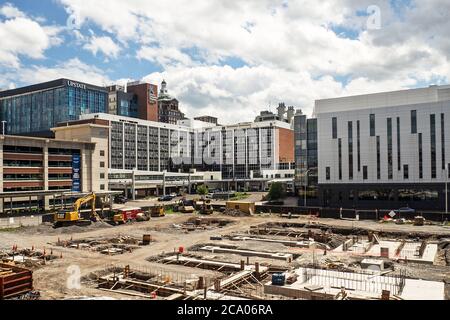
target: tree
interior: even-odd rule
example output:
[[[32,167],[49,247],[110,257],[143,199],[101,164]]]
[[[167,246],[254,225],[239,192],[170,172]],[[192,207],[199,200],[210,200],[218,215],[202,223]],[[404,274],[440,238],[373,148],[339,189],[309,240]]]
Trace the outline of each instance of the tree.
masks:
[[[205,185],[201,185],[197,187],[197,194],[202,196],[202,197],[208,194],[209,192],[209,190],[207,186]]]
[[[273,183],[270,188],[268,196],[268,200],[271,201],[277,200],[281,199],[285,197],[285,192],[282,184],[277,182],[278,183]]]

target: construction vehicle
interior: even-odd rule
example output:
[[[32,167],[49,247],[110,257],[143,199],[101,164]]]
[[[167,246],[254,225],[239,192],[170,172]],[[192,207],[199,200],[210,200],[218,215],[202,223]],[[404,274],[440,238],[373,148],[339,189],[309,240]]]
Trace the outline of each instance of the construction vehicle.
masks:
[[[139,208],[123,208],[125,209],[121,209],[117,210],[113,217],[113,221],[116,225],[119,224],[124,224],[129,222],[136,221],[139,215],[143,215],[143,211]]]
[[[94,222],[101,220],[100,216],[96,212],[96,193],[92,193],[88,195],[80,198],[76,200],[73,206],[73,210],[61,210],[54,215],[54,228],[76,225],[81,226],[85,226],[89,225]],[[91,211],[89,219],[84,219],[81,214],[81,207],[87,203],[91,203]]]
[[[194,213],[195,211],[194,205],[195,205],[194,201],[183,198],[184,199],[180,200],[178,204],[177,203],[176,211],[180,211],[179,212],[188,214],[190,213]]]
[[[149,209],[149,213],[151,217],[163,217],[167,214],[165,214],[165,210],[164,206],[157,206],[159,205],[152,207]]]
[[[213,208],[211,204],[211,200],[207,199],[196,203],[199,209],[198,209],[200,214],[205,215],[209,215],[213,214]]]

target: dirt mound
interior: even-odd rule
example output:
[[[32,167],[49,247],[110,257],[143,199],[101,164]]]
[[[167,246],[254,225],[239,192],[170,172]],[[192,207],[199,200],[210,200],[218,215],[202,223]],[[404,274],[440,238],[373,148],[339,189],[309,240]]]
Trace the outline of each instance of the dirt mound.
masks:
[[[250,213],[246,213],[236,209],[224,209],[226,210],[222,213],[225,215],[235,217],[248,217],[252,215]]]

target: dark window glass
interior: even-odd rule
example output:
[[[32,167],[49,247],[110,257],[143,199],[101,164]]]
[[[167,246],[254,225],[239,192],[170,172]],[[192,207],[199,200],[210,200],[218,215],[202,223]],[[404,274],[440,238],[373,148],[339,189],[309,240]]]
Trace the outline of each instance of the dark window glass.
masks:
[[[388,164],[388,179],[392,180],[393,178],[393,148],[392,129],[392,119],[388,117],[387,122],[387,144]]]
[[[404,179],[409,179],[409,165],[404,165],[403,167]]]
[[[353,180],[353,124],[350,120],[350,122],[348,122],[348,144],[349,162],[349,180]]]
[[[326,180],[330,180],[331,178],[331,171],[330,167],[326,167]]]
[[[357,154],[358,168],[358,172],[362,171],[361,170],[361,159],[360,146],[361,148],[360,139],[360,122],[358,119],[357,124],[357,150],[358,156]]]
[[[366,180],[368,179],[368,168],[367,166],[363,166],[363,179]]]
[[[402,170],[401,169],[401,140],[400,121],[400,117],[397,117],[397,152],[398,160],[397,158],[398,171]]]
[[[442,163],[442,169],[445,170],[446,157],[445,155],[446,151],[445,144],[445,115],[443,112],[441,115],[441,145]]]
[[[333,139],[337,139],[337,119],[338,118],[334,117],[332,119],[332,137]]]
[[[423,142],[422,133],[420,133],[418,134],[419,144],[419,178],[422,179],[423,179]]]
[[[105,156],[105,151],[103,150],[100,151],[100,156],[103,156],[101,157]]]
[[[370,136],[374,136],[376,135],[375,124],[375,114],[370,114]]]
[[[431,176],[434,180],[437,176],[437,170],[436,143],[436,118],[434,114],[430,114],[430,127],[431,133],[430,131],[431,141]]]
[[[411,132],[412,134],[416,134],[417,132],[417,112],[416,110],[412,110],[411,113]]]
[[[381,145],[380,138],[381,137],[377,136],[377,179],[381,179]]]
[[[342,139],[339,139],[338,142],[338,149],[339,165],[339,180],[342,180]]]

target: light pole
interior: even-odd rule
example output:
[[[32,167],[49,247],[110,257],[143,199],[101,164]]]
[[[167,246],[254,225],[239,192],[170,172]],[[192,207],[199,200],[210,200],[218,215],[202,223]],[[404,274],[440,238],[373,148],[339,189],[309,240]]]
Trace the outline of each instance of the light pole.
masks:
[[[307,193],[308,179],[308,175],[311,170],[312,169],[310,169],[306,171],[304,175],[305,175],[306,179],[305,187],[304,198],[304,206],[306,209],[307,205]]]

